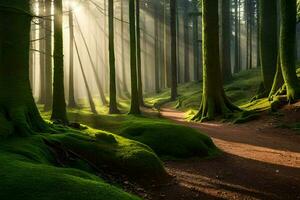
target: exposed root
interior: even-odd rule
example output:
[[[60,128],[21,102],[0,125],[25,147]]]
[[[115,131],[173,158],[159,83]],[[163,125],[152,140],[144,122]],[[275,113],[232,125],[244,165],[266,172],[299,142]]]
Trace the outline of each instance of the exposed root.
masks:
[[[194,121],[199,121],[201,122],[213,120],[214,118],[218,116],[222,116],[222,118],[229,118],[234,114],[232,113],[242,111],[240,108],[234,105],[229,101],[225,95],[224,93],[221,98],[213,99],[207,99],[202,100],[199,111],[198,112],[192,119]]]

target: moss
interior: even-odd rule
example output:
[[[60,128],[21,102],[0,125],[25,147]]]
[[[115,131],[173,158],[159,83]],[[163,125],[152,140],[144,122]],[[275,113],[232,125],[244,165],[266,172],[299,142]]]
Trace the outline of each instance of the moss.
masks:
[[[65,147],[96,166],[100,166],[107,165],[111,170],[136,177],[152,177],[154,178],[165,174],[163,166],[160,160],[150,148],[143,144],[106,132],[100,132],[99,130],[89,129],[85,131],[86,135],[74,134],[73,133],[56,135],[51,136],[48,140],[61,143]]]
[[[1,179],[0,184],[0,199],[10,199],[15,200],[19,199],[26,200],[44,200],[61,199],[84,200],[134,200],[138,198],[124,192],[117,188],[106,183],[101,179],[91,174],[77,169],[56,167],[53,163],[55,159],[43,141],[48,136],[44,135],[45,136],[33,136],[26,138],[15,138],[7,140],[1,142],[0,149],[0,175]]]
[[[121,131],[121,135],[131,139],[136,140],[149,146],[160,156],[169,156],[177,158],[198,157],[207,157],[215,155],[218,151],[216,147],[210,138],[200,133],[194,129],[186,127],[165,122],[155,122],[151,121],[147,122],[146,121],[142,122],[133,122],[124,126]]]

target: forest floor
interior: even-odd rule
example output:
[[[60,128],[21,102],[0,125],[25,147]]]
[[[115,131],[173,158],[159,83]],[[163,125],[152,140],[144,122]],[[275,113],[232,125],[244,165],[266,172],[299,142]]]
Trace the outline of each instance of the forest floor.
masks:
[[[161,115],[179,124],[195,128],[206,134],[212,138],[217,146],[223,151],[222,155],[216,158],[203,160],[197,159],[170,161],[165,162],[165,166],[169,174],[175,178],[169,183],[153,189],[146,189],[149,193],[149,198],[145,199],[176,200],[222,199],[300,199],[300,136],[298,131],[291,129],[296,129],[294,124],[300,121],[300,108],[297,104],[293,106],[288,106],[280,111],[280,113],[272,114],[265,112],[259,119],[243,124],[234,124],[214,122],[206,123],[194,123],[185,121],[183,112],[165,108],[161,110]]]

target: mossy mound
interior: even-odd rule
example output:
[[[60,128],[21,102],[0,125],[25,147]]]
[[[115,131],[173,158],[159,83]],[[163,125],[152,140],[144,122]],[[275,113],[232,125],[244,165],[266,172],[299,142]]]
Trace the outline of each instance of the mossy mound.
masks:
[[[68,130],[63,134],[57,134],[51,135],[47,134],[37,135],[25,138],[13,138],[0,141],[0,199],[44,200],[61,199],[84,200],[134,200],[138,198],[104,182],[104,181],[95,175],[98,169],[105,166],[107,170],[137,178],[144,177],[161,177],[165,172],[162,163],[152,150],[144,144],[109,133],[89,128],[81,133],[73,130]],[[67,159],[71,154],[76,155],[71,158]]]
[[[98,177],[84,171],[67,167],[59,167],[54,164],[55,159],[49,148],[45,145],[44,140],[48,138],[45,136],[33,136],[28,138],[17,138],[1,141],[0,148],[0,175],[1,179],[0,184],[0,199],[23,200],[46,200],[61,199],[84,200],[137,200],[138,198],[104,182],[103,180]]]
[[[132,122],[124,126],[121,131],[121,135],[130,139],[138,141],[151,147],[159,156],[166,157],[184,158],[193,157],[201,157],[201,158],[213,156],[219,152],[211,139],[207,136],[200,133],[194,129],[191,128],[164,122],[142,121],[137,122]]]
[[[104,165],[111,170],[125,174],[138,178],[143,177],[153,177],[151,178],[159,177],[165,174],[164,168],[160,160],[153,151],[147,146],[141,143],[118,136],[111,133],[91,129],[85,131],[87,135],[76,134],[72,133],[53,135],[47,139],[51,142],[57,142],[73,153],[86,160],[95,166],[102,166]]]

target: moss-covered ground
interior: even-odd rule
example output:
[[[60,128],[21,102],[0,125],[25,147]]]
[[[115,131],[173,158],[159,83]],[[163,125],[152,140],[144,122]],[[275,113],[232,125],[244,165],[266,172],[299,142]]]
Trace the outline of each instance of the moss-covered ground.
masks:
[[[13,138],[0,142],[0,175],[1,179],[0,184],[0,199],[23,200],[46,200],[61,199],[84,200],[134,200],[138,198],[104,182],[102,179],[95,175],[94,170],[87,163],[78,158],[77,163],[74,158],[70,159],[69,164],[62,166],[58,163],[51,149],[45,144],[45,140],[58,140],[68,145],[64,140],[83,140],[80,138],[67,134],[66,136],[60,135],[37,135],[25,138]],[[138,144],[133,144],[133,148],[123,148],[130,152],[125,160],[143,158],[137,155],[132,156],[131,153],[138,152],[144,153],[155,159],[156,158],[150,150]],[[88,143],[92,146],[86,149],[94,149],[98,142],[81,142],[78,148],[83,148]],[[121,148],[111,157],[121,157]],[[98,157],[99,153],[93,152],[94,156]],[[99,147],[97,150],[105,150]],[[121,145],[128,146],[126,143]],[[156,165],[160,165],[158,161]]]

